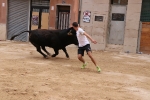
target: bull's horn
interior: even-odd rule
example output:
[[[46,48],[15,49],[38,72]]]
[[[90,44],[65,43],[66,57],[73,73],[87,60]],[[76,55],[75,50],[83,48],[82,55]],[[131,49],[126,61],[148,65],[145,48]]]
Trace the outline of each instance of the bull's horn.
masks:
[[[68,34],[68,35],[72,35],[71,30]]]

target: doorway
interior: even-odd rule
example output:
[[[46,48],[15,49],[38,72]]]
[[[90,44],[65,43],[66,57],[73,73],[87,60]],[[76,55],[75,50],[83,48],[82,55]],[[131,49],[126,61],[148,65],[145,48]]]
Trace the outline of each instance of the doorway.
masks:
[[[49,21],[49,6],[50,0],[32,0],[31,3],[32,1],[31,12],[31,23],[30,28],[31,30],[38,29],[48,29],[49,27],[49,23],[48,25]]]
[[[111,6],[110,21],[110,27],[108,41],[109,44],[119,45],[123,45],[124,43],[124,39],[125,27],[126,15],[128,0],[111,0]]]
[[[29,23],[30,17],[30,0],[8,0],[8,9],[7,24],[7,38],[8,40],[13,36],[19,33],[20,32],[29,30],[29,26],[30,22]],[[15,38],[14,40],[19,41],[28,41],[28,35],[29,34],[26,33],[22,34]]]
[[[142,3],[141,18],[140,22],[141,21],[142,22],[141,25],[142,23],[141,27],[142,25],[141,29],[141,33],[139,35],[139,39],[140,43],[139,44],[140,48],[138,50],[141,52],[148,54],[150,54],[150,1],[148,0],[143,0]]]
[[[38,29],[48,29],[49,14],[49,8],[47,7],[32,7],[32,11],[31,9],[32,13],[31,24],[31,30]]]
[[[56,23],[56,29],[65,29],[69,28],[70,18],[70,6],[63,6],[59,5],[58,4],[57,9],[56,16],[57,14]]]
[[[109,44],[122,45],[123,45],[124,41],[125,24],[126,10],[126,6],[114,5],[112,5],[111,15],[110,28],[109,40]]]

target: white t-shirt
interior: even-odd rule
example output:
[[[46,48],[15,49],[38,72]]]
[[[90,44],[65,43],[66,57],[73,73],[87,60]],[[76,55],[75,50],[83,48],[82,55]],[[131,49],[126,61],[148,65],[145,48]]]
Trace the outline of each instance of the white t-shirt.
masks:
[[[82,47],[88,44],[90,44],[86,36],[82,34],[85,32],[82,28],[77,28],[79,29],[75,32],[78,33],[76,35],[79,43],[79,47]]]

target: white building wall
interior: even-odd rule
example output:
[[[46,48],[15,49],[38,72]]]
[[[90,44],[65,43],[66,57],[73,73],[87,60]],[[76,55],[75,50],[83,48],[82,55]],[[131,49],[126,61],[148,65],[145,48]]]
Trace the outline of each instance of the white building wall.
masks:
[[[140,18],[141,12],[142,0],[128,0],[127,11],[126,25],[125,30],[124,44],[124,48],[123,50],[124,52],[128,51],[134,53],[136,53],[137,50],[138,40],[139,29],[140,25],[139,27],[140,23]]]
[[[4,24],[0,23],[0,40],[6,40],[6,24]]]
[[[80,23],[80,27],[81,27],[90,35],[96,40],[97,40],[98,43],[96,44],[91,44],[92,49],[97,50],[105,50],[106,44],[107,40],[106,42],[106,37],[108,29],[108,23],[110,7],[110,0],[82,0],[81,15]],[[83,22],[83,12],[87,10],[90,11],[91,11],[91,19],[90,23],[87,23]],[[93,21],[95,20],[95,16],[103,16],[103,21],[99,22],[101,21]]]
[[[105,50],[107,45],[109,45],[107,41],[108,40],[109,26],[110,19],[110,15],[109,15],[111,10],[110,5],[110,1],[112,0],[82,0],[81,14],[80,25],[82,28],[96,40],[98,41],[98,44],[91,44],[92,48],[92,49],[97,50]],[[127,10],[125,26],[124,43],[122,46],[121,51],[125,51],[124,52],[128,51],[134,53],[136,53],[137,50],[139,29],[140,18],[141,12],[142,0],[128,0]],[[91,19],[90,23],[87,23],[83,22],[83,12],[85,11],[87,10],[91,11]],[[104,18],[102,22],[94,21],[95,15],[99,16],[103,16]],[[118,46],[114,46],[113,48],[118,48]]]

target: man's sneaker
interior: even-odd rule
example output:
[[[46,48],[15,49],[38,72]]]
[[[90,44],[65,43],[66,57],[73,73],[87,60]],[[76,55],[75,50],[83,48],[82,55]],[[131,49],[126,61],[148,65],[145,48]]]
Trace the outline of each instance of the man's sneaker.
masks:
[[[96,67],[98,72],[101,72],[101,70],[99,66]]]
[[[87,62],[83,64],[81,68],[82,69],[83,69],[87,66]]]

